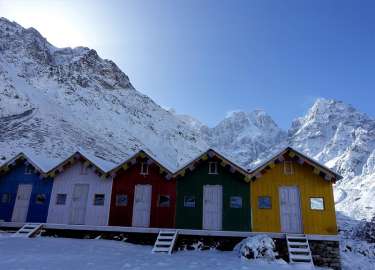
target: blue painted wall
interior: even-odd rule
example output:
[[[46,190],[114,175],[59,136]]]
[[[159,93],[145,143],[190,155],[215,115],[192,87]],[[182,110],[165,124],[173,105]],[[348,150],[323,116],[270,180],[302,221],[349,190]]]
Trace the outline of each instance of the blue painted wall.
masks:
[[[26,222],[46,222],[52,187],[53,183],[52,179],[40,179],[37,173],[25,174],[26,165],[22,162],[9,170],[6,174],[0,175],[0,220],[11,221],[13,211],[19,183],[20,184],[32,184],[32,190]],[[3,203],[1,200],[4,193],[10,193],[10,199],[8,203]],[[44,203],[37,203],[36,201],[38,194],[42,194],[46,197]]]

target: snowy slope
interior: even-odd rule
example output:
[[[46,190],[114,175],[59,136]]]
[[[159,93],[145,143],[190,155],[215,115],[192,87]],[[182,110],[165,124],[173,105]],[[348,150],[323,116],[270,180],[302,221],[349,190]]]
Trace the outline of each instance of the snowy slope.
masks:
[[[150,152],[172,169],[176,168],[180,162],[184,162],[208,147],[197,133],[186,124],[156,104],[151,99],[135,90],[126,75],[111,61],[101,59],[94,50],[86,48],[67,48],[59,49],[51,45],[34,28],[26,29],[5,19],[0,19],[0,123],[1,127],[0,142],[1,156],[8,158],[19,151],[27,151],[56,159],[65,157],[75,151],[82,149],[93,155],[116,162],[122,161],[137,150],[142,148]]]

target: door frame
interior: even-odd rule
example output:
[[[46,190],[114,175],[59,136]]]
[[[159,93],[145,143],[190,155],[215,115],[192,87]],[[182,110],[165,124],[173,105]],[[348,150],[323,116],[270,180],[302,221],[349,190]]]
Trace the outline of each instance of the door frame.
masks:
[[[280,232],[285,233],[290,233],[303,234],[304,230],[303,226],[302,207],[301,198],[301,194],[300,190],[298,186],[294,185],[295,186],[279,186],[278,190],[279,200],[279,205],[280,225]],[[283,219],[282,206],[281,199],[282,201],[281,195],[281,191],[282,189],[286,189],[290,190],[291,189],[295,189],[298,196],[298,208],[297,210],[299,218],[299,224],[297,224],[297,227],[299,227],[299,231],[291,231],[289,230],[290,228],[288,230],[283,227]]]
[[[221,185],[203,185],[203,191],[202,198],[203,202],[202,207],[202,229],[205,230],[214,230],[221,231],[223,227],[223,186]],[[206,224],[207,214],[206,212],[205,214],[205,189],[208,188],[215,188],[215,193],[216,191],[218,195],[217,200],[218,207],[217,216],[217,223],[218,223],[216,228],[207,228]]]
[[[78,225],[84,225],[86,222],[86,215],[88,204],[89,195],[90,191],[90,184],[84,183],[74,183],[73,186],[71,196],[71,200],[69,212],[69,223],[67,224]],[[84,210],[83,219],[84,220],[82,224],[81,223],[73,222],[73,212],[75,208],[74,207],[74,199],[75,187],[79,185],[80,186],[86,186],[88,187],[87,190],[86,198],[84,206]]]
[[[30,207],[30,202],[33,189],[33,184],[23,183],[21,183],[17,185],[17,191],[15,201],[12,212],[11,221],[14,222],[26,222],[27,220],[28,214]],[[23,220],[14,220],[16,216],[15,215],[15,211],[19,210],[18,206],[17,208],[17,204],[20,188],[20,186],[30,186],[30,191],[28,195],[28,202],[26,210],[24,216]],[[16,213],[18,214],[17,211]]]
[[[133,210],[132,208],[132,221],[131,226],[134,227],[150,227],[151,221],[152,200],[152,188],[153,188],[151,184],[136,184],[134,187]],[[147,219],[145,220],[148,221],[143,223],[145,224],[141,225],[135,224],[135,218],[137,211],[136,206],[137,190],[138,188],[142,188],[142,190],[146,190],[146,187],[149,192],[149,197],[147,201],[148,205],[147,209],[148,213]]]

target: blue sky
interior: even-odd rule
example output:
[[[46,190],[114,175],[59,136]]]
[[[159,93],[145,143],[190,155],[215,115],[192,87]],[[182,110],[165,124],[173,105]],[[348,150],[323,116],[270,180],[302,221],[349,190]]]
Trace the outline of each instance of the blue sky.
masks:
[[[375,1],[335,1],[331,0],[303,1],[249,1],[150,1],[55,1],[13,1],[0,0],[0,15],[16,21],[25,27],[34,26],[52,43],[59,47],[83,45],[96,49],[101,56],[115,61],[129,77],[136,88],[151,97],[162,106],[174,108],[178,113],[189,114],[212,126],[224,118],[228,111],[237,110],[251,111],[255,109],[265,109],[281,127],[288,128],[292,119],[303,115],[317,97],[335,98],[351,104],[374,117],[375,107]]]

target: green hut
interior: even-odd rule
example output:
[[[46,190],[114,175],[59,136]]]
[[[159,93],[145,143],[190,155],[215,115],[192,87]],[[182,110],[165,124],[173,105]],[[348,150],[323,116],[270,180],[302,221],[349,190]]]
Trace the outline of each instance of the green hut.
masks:
[[[251,231],[250,185],[246,170],[230,161],[214,150],[210,149],[192,161],[174,174],[177,180],[176,227],[182,229],[194,229],[236,231]]]

